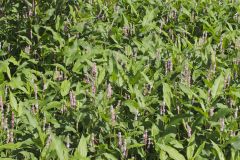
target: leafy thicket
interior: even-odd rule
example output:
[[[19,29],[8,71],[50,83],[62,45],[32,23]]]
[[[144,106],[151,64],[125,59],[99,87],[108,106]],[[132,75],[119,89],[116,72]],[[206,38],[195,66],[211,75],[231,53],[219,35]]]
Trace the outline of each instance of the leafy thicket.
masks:
[[[159,159],[191,160],[196,159],[229,159],[234,160],[240,157],[240,151],[239,121],[238,110],[240,94],[239,76],[240,72],[240,2],[233,0],[216,1],[212,0],[148,0],[144,1],[140,0],[41,0],[24,0],[20,1],[0,0],[0,102],[1,114],[0,153],[2,158],[19,159]]]

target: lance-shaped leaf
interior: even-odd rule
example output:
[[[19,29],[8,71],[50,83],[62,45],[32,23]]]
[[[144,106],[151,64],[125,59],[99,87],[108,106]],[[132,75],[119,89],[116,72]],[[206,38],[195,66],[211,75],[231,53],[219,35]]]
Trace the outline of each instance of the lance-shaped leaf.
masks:
[[[214,98],[219,95],[220,95],[223,89],[224,85],[224,78],[222,74],[214,81],[213,87],[212,85],[211,92],[212,98]]]
[[[171,105],[171,100],[172,94],[170,86],[166,83],[163,83],[163,95],[164,101],[168,107],[170,111]]]
[[[185,160],[185,157],[181,154],[174,148],[170,146],[162,144],[157,144],[160,148],[162,150],[168,153],[169,157],[175,160]]]

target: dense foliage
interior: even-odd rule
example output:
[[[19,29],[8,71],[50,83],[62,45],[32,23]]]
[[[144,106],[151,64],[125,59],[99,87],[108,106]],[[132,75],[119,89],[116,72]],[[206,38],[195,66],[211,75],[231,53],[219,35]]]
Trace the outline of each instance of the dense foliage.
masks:
[[[239,67],[240,63],[240,2],[236,0],[133,0],[33,0],[0,0],[0,105],[1,119],[0,142],[0,157],[8,159],[106,159],[144,159],[207,160],[226,159],[231,160],[240,159],[240,144],[238,107],[240,103]]]

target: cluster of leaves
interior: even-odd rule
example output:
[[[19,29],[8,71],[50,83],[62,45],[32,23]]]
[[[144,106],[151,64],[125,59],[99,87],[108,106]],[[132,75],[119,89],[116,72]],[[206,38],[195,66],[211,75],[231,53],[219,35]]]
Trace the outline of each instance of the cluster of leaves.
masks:
[[[240,77],[240,2],[233,0],[216,1],[212,0],[145,0],[119,0],[26,0],[20,1],[0,0],[0,107],[1,111],[0,156],[7,159],[159,159],[191,160],[196,159],[229,159],[234,160],[240,158],[240,144],[238,107],[240,103]]]

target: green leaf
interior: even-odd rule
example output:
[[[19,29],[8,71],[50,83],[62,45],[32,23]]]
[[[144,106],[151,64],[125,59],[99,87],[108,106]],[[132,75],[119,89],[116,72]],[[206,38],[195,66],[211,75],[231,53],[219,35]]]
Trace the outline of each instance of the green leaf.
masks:
[[[118,160],[115,156],[109,153],[103,153],[103,154],[105,157],[106,158],[109,160]]]
[[[195,134],[193,134],[190,139],[189,142],[187,149],[187,159],[189,160],[193,157],[195,146],[195,142],[194,144],[195,138]]]
[[[193,158],[194,159],[198,156],[199,156],[203,149],[204,149],[205,145],[205,140],[199,147],[196,152]]]
[[[222,74],[214,81],[213,87],[212,85],[211,92],[212,98],[214,98],[219,95],[220,95],[224,86],[224,78]]]
[[[0,150],[6,150],[4,149],[13,150],[20,148],[22,145],[29,146],[33,143],[31,139],[27,139],[27,140],[20,142],[13,143],[9,143],[1,145],[0,146]]]
[[[61,95],[64,96],[66,96],[69,92],[71,83],[70,85],[70,82],[68,80],[64,80],[61,85]]]
[[[239,98],[240,98],[240,90],[236,90],[238,91],[230,91],[231,95],[233,95]]]
[[[2,61],[4,62],[0,61],[0,72],[6,72],[8,76],[8,77],[11,81],[11,73],[9,67],[9,63],[6,61]]]
[[[144,146],[146,144],[135,143],[133,144],[128,146],[127,148],[129,149],[134,148],[138,148]]]
[[[20,117],[23,113],[23,108],[24,104],[20,101],[19,103],[17,112]]]
[[[154,18],[155,14],[155,10],[151,9],[152,10],[146,10],[146,14],[143,18],[142,25],[145,26],[150,24]]]
[[[166,152],[168,153],[169,157],[175,160],[185,160],[185,157],[181,154],[174,148],[170,146],[162,144],[157,144],[160,148],[161,149]]]
[[[65,145],[63,143],[58,137],[54,136],[53,141],[54,142],[52,142],[55,149],[57,153],[57,155],[60,160],[64,160],[68,159],[68,156],[67,151]]]
[[[33,116],[32,115],[28,110],[24,110],[25,115],[27,116],[28,120],[29,123],[32,127],[37,128],[38,124],[38,123],[35,117]]]
[[[153,122],[152,126],[151,131],[153,137],[156,137],[154,136],[158,135],[159,131],[159,129]]]
[[[76,150],[74,154],[74,156],[78,156],[77,155],[81,157],[86,158],[87,156],[88,149],[87,148],[87,142],[86,138],[82,135],[80,141]]]
[[[130,111],[130,112],[134,114],[139,107],[138,108],[138,103],[136,101],[132,100],[128,100],[123,103],[127,106],[128,106],[128,107]]]
[[[153,84],[149,79],[147,75],[143,72],[141,72],[141,75],[144,77],[148,84],[151,84],[149,85],[153,86]]]
[[[31,40],[28,40],[30,39],[25,36],[23,36],[19,35],[20,39],[21,38],[26,42],[27,42],[28,45],[32,45],[32,44]]]
[[[100,85],[104,79],[105,77],[105,69],[103,68],[101,68],[100,71],[98,78],[98,85]]]
[[[43,107],[43,111],[46,111],[50,109],[55,108],[57,109],[61,107],[62,105],[62,103],[57,101],[53,101],[49,103],[48,102],[47,106],[45,106]]]
[[[234,149],[239,150],[240,150],[240,137],[239,136],[234,140],[235,141],[230,144],[232,145]]]
[[[163,95],[164,101],[168,107],[170,111],[171,105],[171,100],[172,94],[170,86],[166,83],[163,83]]]
[[[225,160],[225,159],[224,155],[222,151],[217,144],[212,141],[211,141],[213,145],[213,147],[217,152],[218,156],[220,160]]]
[[[181,84],[179,84],[180,89],[186,94],[187,94],[187,96],[191,99],[192,99],[193,93],[189,87],[185,85]]]
[[[8,143],[0,146],[0,150],[6,149],[10,149],[11,150],[16,149],[20,147],[22,147],[20,146],[24,143],[20,142],[16,142],[18,143]]]
[[[15,111],[17,111],[18,105],[17,101],[12,92],[10,92],[10,105],[12,106]]]
[[[160,150],[160,160],[167,160],[168,156],[166,152],[162,150]]]

